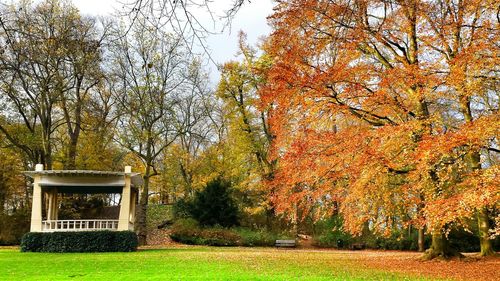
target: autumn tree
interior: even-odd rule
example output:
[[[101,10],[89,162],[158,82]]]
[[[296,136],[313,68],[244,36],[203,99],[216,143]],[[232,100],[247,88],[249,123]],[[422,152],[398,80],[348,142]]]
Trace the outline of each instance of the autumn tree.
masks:
[[[487,200],[465,199],[467,181],[479,168],[478,148],[488,147],[498,131],[497,106],[475,116],[491,125],[486,129],[480,120],[469,119],[466,112],[475,106],[466,102],[472,95],[488,101],[495,95],[495,90],[473,87],[471,91],[455,82],[495,84],[498,61],[494,38],[498,38],[498,23],[495,19],[496,9],[491,1],[433,1],[429,2],[411,1],[300,1],[279,1],[271,20],[274,30],[266,49],[274,61],[268,76],[268,86],[260,92],[262,101],[273,105],[271,124],[276,136],[274,147],[275,157],[280,157],[280,169],[271,185],[276,190],[274,199],[280,211],[290,210],[294,204],[301,204],[306,209],[319,205],[328,211],[333,207],[327,202],[338,201],[348,230],[357,234],[369,220],[375,232],[387,233],[393,224],[426,226],[433,238],[428,257],[457,255],[446,242],[446,228],[470,213],[458,207],[460,203],[479,211],[495,202],[493,193]],[[442,142],[442,153],[433,158],[424,156],[433,142],[453,130],[456,138]],[[483,178],[472,185],[477,190],[491,190],[492,186]],[[459,78],[456,66],[464,67],[465,60],[468,80]],[[438,209],[444,203],[450,203],[446,215]],[[474,54],[475,60],[461,59],[467,54]],[[455,132],[463,124],[467,131]],[[477,123],[473,130],[468,122]],[[468,168],[459,170],[465,163]],[[489,172],[490,177],[498,178]]]
[[[446,135],[451,138],[448,142],[448,156],[452,150],[452,155],[459,155],[464,163],[464,172],[468,173],[467,177],[475,177],[497,168],[498,163],[486,163],[481,160],[481,153],[485,156],[491,153],[499,153],[494,148],[496,141],[491,142],[498,133],[498,120],[494,115],[498,114],[498,102],[493,101],[498,98],[498,74],[500,70],[498,66],[499,44],[491,38],[498,38],[499,25],[498,18],[495,23],[495,7],[486,1],[437,1],[427,5],[429,12],[425,19],[430,30],[428,37],[422,39],[422,46],[436,57],[436,76],[445,81],[445,88],[437,91],[452,106],[458,109],[459,116],[457,122],[449,123],[450,128]],[[494,254],[489,237],[489,223],[488,208],[495,207],[495,201],[482,205],[469,202],[469,207],[473,207],[477,212],[481,250],[481,255],[490,255]],[[478,186],[468,186],[473,190],[463,190],[461,195],[472,191]],[[484,128],[482,122],[494,123]],[[483,182],[472,183],[480,185],[485,183],[483,178]],[[483,186],[481,193],[485,191]],[[468,140],[460,139],[464,137]]]
[[[252,203],[247,207],[253,209],[254,214],[257,210],[263,211],[268,216],[273,216],[272,207],[268,204],[269,194],[262,183],[273,178],[277,160],[271,158],[268,152],[273,139],[273,135],[270,129],[268,120],[270,107],[260,103],[258,92],[266,82],[266,72],[270,67],[271,59],[246,43],[246,35],[241,31],[239,41],[239,61],[226,62],[222,67],[221,77],[218,85],[216,94],[222,103],[224,118],[227,124],[227,132],[223,140],[221,149],[228,152],[220,152],[226,156],[226,175],[232,178],[237,182],[236,189]]]
[[[224,64],[222,68],[221,78],[217,90],[217,96],[223,101],[226,112],[226,117],[229,122],[229,134],[234,134],[239,140],[245,154],[255,156],[256,164],[261,173],[265,177],[272,177],[274,163],[267,154],[270,143],[273,137],[269,129],[268,118],[268,108],[260,107],[257,92],[261,86],[265,83],[265,78],[263,74],[270,64],[267,56],[258,57],[257,52],[245,43],[245,36],[242,32],[240,35],[240,49],[243,59],[241,62],[229,62]]]

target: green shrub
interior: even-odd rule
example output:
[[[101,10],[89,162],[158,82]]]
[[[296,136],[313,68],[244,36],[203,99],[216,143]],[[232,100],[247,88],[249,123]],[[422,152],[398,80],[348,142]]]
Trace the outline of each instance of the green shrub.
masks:
[[[21,241],[21,251],[24,252],[108,252],[125,252],[136,251],[138,244],[136,233],[129,231],[87,231],[85,232],[30,232],[25,234]]]
[[[196,219],[202,226],[212,226],[219,225],[223,227],[229,227],[238,225],[238,210],[236,202],[231,196],[230,184],[222,179],[218,178],[207,184],[205,188],[201,191],[196,192],[194,199],[189,205],[189,212],[192,218]]]

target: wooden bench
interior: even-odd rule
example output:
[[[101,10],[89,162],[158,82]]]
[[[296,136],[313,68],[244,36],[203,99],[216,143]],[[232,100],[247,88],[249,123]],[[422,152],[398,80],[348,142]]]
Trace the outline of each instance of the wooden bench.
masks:
[[[276,240],[275,245],[277,247],[296,247],[296,241],[294,240]]]

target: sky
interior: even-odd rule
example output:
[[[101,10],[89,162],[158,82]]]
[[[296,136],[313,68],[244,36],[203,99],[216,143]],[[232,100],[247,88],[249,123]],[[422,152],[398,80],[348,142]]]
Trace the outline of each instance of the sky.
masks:
[[[217,63],[223,63],[231,60],[235,60],[238,49],[238,34],[241,29],[247,34],[248,42],[252,45],[258,44],[260,38],[269,34],[271,30],[267,23],[266,17],[271,14],[273,5],[271,0],[254,0],[245,3],[232,22],[231,29],[226,29],[221,33],[209,36],[206,40],[206,44],[210,50],[212,59]],[[117,0],[72,0],[74,4],[80,11],[83,14],[98,16],[105,16],[110,15],[116,10],[122,9],[123,5]],[[231,5],[234,0],[213,0],[210,7],[215,14],[222,15]],[[216,84],[219,79],[219,73],[213,63],[207,63],[207,69],[210,73],[210,79],[212,84]],[[213,27],[213,22],[208,16],[200,17],[200,21],[208,27]],[[219,32],[221,28],[217,26],[214,30]]]

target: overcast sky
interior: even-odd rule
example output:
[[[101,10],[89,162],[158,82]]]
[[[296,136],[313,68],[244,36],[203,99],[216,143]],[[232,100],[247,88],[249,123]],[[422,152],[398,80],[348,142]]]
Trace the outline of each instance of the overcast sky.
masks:
[[[266,17],[271,14],[273,5],[271,0],[255,0],[250,3],[246,2],[233,21],[231,30],[225,30],[222,34],[212,35],[207,39],[208,48],[211,49],[211,54],[214,61],[218,63],[222,63],[234,59],[237,52],[237,44],[239,30],[243,30],[247,34],[249,43],[253,45],[258,42],[261,37],[269,34],[270,29],[267,23]],[[104,16],[112,14],[117,9],[122,9],[122,5],[116,0],[72,0],[74,4],[78,7],[83,14],[98,15]],[[218,15],[222,15],[225,10],[230,7],[233,0],[214,0],[210,8]],[[213,65],[209,65],[210,76],[213,84],[217,83],[219,75],[216,69]],[[201,22],[205,21],[207,26],[212,27],[214,23],[207,17],[202,17]],[[220,31],[219,27],[216,31]]]

